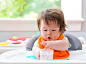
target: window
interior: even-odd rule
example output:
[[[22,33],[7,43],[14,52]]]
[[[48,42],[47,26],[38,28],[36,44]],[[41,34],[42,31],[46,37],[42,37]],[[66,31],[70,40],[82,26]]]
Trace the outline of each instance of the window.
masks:
[[[0,0],[0,31],[38,31],[37,24],[36,23],[36,19],[33,19],[37,17],[38,13],[47,8],[56,7],[62,8],[61,7],[61,0]]]
[[[61,7],[61,0],[0,0],[0,18],[37,18],[38,13],[39,13],[43,10],[47,8],[56,7],[62,8]]]
[[[64,13],[65,17],[65,19],[81,19],[82,17],[82,0],[62,0],[61,4],[62,2],[62,9]]]
[[[30,18],[36,18],[38,14],[39,12],[45,9],[51,7],[49,8],[54,7],[58,7],[62,9],[65,17],[66,22],[68,26],[68,31],[81,31],[81,25],[84,20],[82,17],[82,0],[39,0],[41,1],[37,0],[0,0],[0,18],[20,18],[18,19],[0,19],[0,31],[39,31],[36,29],[38,29],[36,25],[36,19],[35,20],[31,19],[27,19]],[[19,19],[22,18],[24,19]]]
[[[67,30],[68,28],[68,31],[81,31],[81,27],[82,23],[84,20],[82,17],[82,1],[84,0],[61,0],[62,5],[61,6],[62,11],[63,10],[66,22],[68,26]]]

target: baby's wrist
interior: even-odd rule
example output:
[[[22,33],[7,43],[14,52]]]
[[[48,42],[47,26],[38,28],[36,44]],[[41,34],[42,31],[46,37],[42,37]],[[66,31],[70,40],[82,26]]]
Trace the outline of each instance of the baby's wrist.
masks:
[[[52,42],[50,42],[50,48],[52,48]]]

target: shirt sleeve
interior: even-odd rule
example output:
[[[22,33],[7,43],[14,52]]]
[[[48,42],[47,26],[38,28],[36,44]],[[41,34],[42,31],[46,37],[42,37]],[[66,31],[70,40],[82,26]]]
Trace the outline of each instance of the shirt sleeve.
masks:
[[[63,40],[67,40],[69,44],[69,49],[71,47],[71,43],[70,45],[69,41],[67,37],[64,37]]]

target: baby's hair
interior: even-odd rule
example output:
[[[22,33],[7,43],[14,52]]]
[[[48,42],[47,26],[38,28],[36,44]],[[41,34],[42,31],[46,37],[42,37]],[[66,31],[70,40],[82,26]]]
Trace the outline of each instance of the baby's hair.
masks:
[[[50,25],[51,21],[52,22],[58,26],[59,27],[59,31],[62,33],[67,30],[65,28],[66,26],[64,18],[64,15],[61,9],[59,8],[50,8],[45,10],[41,12],[40,12],[37,18],[37,22],[39,31],[40,31],[41,22],[42,20],[48,25]]]

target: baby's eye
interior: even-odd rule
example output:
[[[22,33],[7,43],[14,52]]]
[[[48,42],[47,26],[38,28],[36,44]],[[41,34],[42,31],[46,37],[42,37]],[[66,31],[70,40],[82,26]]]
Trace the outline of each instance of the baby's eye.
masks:
[[[43,30],[46,31],[48,30]]]
[[[57,30],[53,30],[51,31],[55,31]]]

